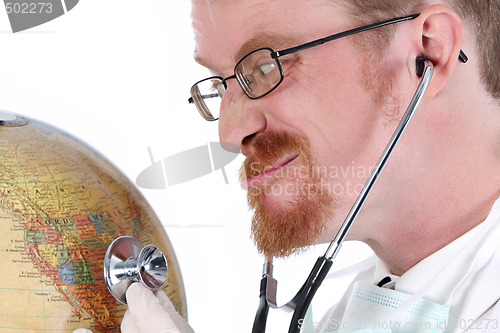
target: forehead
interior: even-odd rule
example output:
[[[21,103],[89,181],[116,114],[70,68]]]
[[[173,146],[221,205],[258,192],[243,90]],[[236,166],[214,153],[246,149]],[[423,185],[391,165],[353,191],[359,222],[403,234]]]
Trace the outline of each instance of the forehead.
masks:
[[[203,65],[216,71],[232,70],[237,61],[249,52],[261,47],[270,47],[276,50],[293,46],[340,31],[342,26],[346,26],[347,16],[342,11],[335,0],[192,0],[192,16],[196,47],[195,52],[195,58]]]

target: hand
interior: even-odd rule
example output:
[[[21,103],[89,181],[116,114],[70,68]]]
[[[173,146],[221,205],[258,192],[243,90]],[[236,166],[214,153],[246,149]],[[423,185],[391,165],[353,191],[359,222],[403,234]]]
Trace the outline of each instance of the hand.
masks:
[[[179,315],[164,292],[160,290],[153,293],[139,283],[134,283],[127,289],[126,297],[129,308],[126,312],[121,325],[121,333],[195,333],[189,325],[183,317]],[[72,333],[93,333],[87,329],[79,328]]]
[[[195,333],[184,318],[178,314],[165,293],[161,290],[154,293],[143,286],[139,283],[134,283],[127,289],[126,297],[129,308],[126,312],[121,325],[121,333]]]

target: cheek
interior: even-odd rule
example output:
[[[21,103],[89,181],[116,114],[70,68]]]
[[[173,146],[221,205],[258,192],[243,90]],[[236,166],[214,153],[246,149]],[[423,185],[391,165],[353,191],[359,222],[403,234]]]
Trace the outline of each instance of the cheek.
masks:
[[[272,109],[279,110],[275,115],[279,120],[307,137],[311,142],[314,154],[319,156],[319,163],[334,165],[347,165],[368,163],[363,157],[366,150],[370,150],[374,140],[376,125],[380,123],[377,111],[358,76],[350,73],[341,73],[329,70],[315,71],[313,66],[302,66],[300,71],[298,70],[288,77],[279,93],[279,97],[274,104]],[[301,80],[293,79],[300,76]]]

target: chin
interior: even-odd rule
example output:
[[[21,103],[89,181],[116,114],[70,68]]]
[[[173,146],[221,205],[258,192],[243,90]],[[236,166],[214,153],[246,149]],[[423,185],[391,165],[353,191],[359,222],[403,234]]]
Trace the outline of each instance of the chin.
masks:
[[[290,182],[280,182],[264,187],[258,192],[259,196],[249,197],[250,206],[255,210],[252,222],[252,237],[261,253],[269,257],[285,257],[301,251],[308,246],[316,244],[324,233],[327,221],[331,218],[335,206],[333,198],[322,192],[313,194],[302,191],[293,192],[291,185],[288,191],[278,191],[279,188],[286,189],[275,184],[294,184]],[[297,186],[292,187],[296,190],[301,188]]]

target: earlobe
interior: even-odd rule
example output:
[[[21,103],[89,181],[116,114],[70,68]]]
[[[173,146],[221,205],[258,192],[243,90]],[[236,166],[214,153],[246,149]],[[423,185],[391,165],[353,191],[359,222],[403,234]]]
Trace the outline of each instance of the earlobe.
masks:
[[[432,81],[427,91],[426,97],[432,97],[437,95],[446,85],[457,65],[464,36],[464,27],[462,21],[456,12],[449,8],[443,5],[433,5],[428,7],[420,14],[415,23],[419,28],[419,35],[415,35],[415,40],[418,44],[419,54],[429,59],[434,64],[434,73]],[[412,59],[414,64],[415,58]]]

